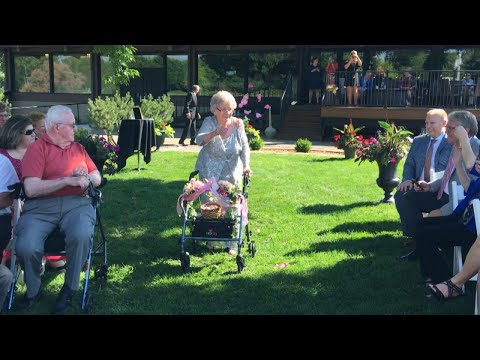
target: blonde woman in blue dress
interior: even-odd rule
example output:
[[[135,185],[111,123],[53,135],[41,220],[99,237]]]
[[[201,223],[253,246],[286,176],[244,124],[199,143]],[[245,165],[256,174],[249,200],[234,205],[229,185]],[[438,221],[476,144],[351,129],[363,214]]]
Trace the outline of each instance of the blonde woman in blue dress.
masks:
[[[235,99],[232,94],[226,91],[220,91],[212,96],[210,103],[210,110],[213,115],[205,118],[200,128],[196,137],[196,143],[201,147],[196,164],[195,169],[199,171],[199,178],[202,180],[214,177],[217,182],[221,180],[229,181],[233,184],[241,184],[244,173],[250,176],[254,173],[250,168],[250,149],[244,126],[242,120],[232,116],[237,106]],[[228,254],[235,255],[236,253],[233,247],[233,242],[226,243]]]

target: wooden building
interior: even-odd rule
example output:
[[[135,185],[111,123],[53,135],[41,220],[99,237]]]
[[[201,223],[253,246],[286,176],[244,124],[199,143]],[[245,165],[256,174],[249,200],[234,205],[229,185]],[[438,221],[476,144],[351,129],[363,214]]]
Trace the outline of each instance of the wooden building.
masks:
[[[440,69],[442,54],[456,49],[459,45],[401,45],[352,45],[135,45],[139,57],[152,58],[148,67],[139,67],[140,77],[132,80],[129,85],[120,89],[123,93],[129,91],[137,102],[149,92],[156,97],[168,92],[176,105],[176,116],[180,113],[186,91],[193,85],[206,76],[201,62],[207,58],[226,74],[230,76],[239,93],[246,92],[253,78],[264,83],[264,95],[272,105],[273,121],[279,129],[278,136],[284,138],[307,137],[315,141],[328,137],[332,127],[344,123],[347,118],[355,119],[355,124],[373,126],[380,119],[394,120],[419,130],[422,126],[428,106],[401,107],[397,106],[361,106],[353,109],[342,104],[333,104],[329,106],[308,106],[308,74],[311,56],[334,57],[340,65],[353,48],[362,56],[364,70],[373,68],[374,58],[384,51],[423,50],[430,54],[430,69]],[[110,94],[112,90],[102,81],[102,75],[107,71],[105,59],[94,52],[94,45],[0,45],[0,51],[3,55],[5,67],[5,92],[17,112],[29,111],[35,106],[41,111],[54,104],[67,104],[71,106],[80,122],[87,122],[87,100]],[[256,61],[267,55],[278,57],[287,65],[277,68],[269,74],[266,70],[260,77]],[[210,93],[227,85],[220,79],[204,87],[206,91],[201,92],[199,98],[201,112],[208,112]],[[171,62],[179,58],[183,59],[181,75],[176,74],[180,80],[173,80]],[[448,111],[455,108],[450,100],[442,106]],[[83,86],[69,88],[70,84],[80,83],[81,78]],[[233,70],[224,65],[229,59]],[[471,110],[477,112],[475,103]],[[269,92],[269,88],[278,90]]]

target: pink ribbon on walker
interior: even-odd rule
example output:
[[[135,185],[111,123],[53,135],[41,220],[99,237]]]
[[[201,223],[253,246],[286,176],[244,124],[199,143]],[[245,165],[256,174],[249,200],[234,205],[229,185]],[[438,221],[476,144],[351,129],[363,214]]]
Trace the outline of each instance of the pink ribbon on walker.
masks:
[[[238,195],[238,196],[240,200],[241,207],[242,225],[247,225],[248,223],[248,215],[247,217],[248,211],[248,207],[247,202],[243,194]]]
[[[227,200],[223,197],[212,187],[217,182],[213,176],[204,184],[193,193],[191,194],[184,194],[180,195],[177,201],[177,213],[180,217],[183,211],[183,201],[192,201],[198,198],[201,194],[205,192],[210,191],[214,197],[218,200],[219,205],[223,208],[231,207],[231,202],[228,198]]]

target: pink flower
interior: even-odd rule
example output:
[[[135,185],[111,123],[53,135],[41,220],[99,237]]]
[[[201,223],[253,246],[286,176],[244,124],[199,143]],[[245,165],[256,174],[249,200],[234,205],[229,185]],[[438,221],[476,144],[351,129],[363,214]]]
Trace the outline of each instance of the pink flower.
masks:
[[[392,163],[396,163],[397,162],[395,158],[396,157],[391,157],[390,162]]]
[[[253,84],[249,83],[248,85],[248,89],[250,89],[254,87]]]
[[[271,108],[272,107],[268,104],[267,103],[264,107],[264,109],[268,109],[267,110]]]

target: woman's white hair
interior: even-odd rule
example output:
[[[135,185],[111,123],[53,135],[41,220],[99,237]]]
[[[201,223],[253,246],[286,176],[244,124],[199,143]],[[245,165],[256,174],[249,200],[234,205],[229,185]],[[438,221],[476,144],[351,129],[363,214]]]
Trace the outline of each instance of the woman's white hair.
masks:
[[[236,101],[234,97],[230,92],[226,91],[219,91],[213,95],[210,102],[210,110],[213,114],[216,108],[218,108],[219,104],[225,103],[229,104],[232,110],[236,109],[237,105]]]

